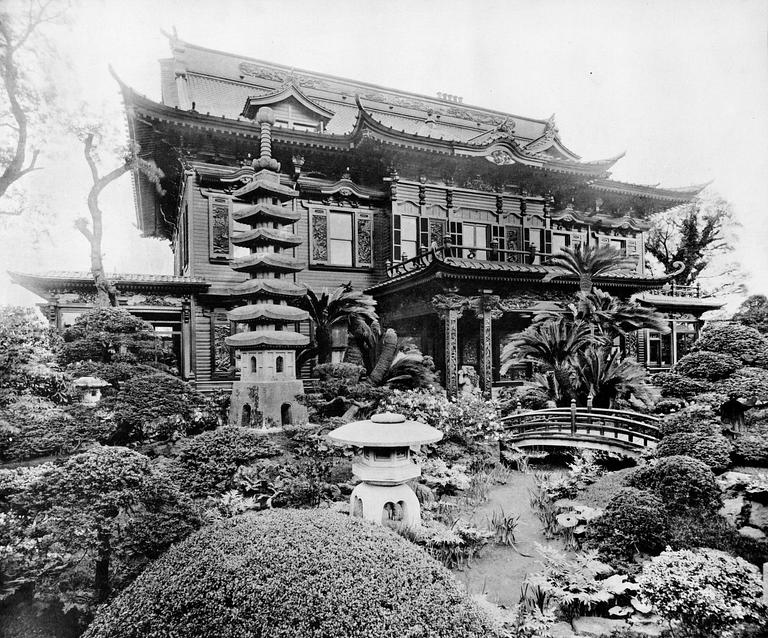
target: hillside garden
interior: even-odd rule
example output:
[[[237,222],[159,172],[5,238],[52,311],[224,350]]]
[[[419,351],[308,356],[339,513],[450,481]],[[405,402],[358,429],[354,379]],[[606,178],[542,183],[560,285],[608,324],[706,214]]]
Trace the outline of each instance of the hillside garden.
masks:
[[[378,323],[368,297],[347,287],[308,299],[318,323],[347,326],[351,343],[345,362],[316,365],[315,392],[306,396],[311,425],[290,427],[277,434],[227,425],[227,395],[203,396],[176,375],[172,356],[159,346],[149,325],[116,308],[98,309],[83,315],[60,336],[30,311],[6,307],[0,315],[0,635],[15,637],[259,635],[564,637],[569,636],[756,636],[767,627],[760,572],[768,557],[768,340],[751,322],[710,323],[690,353],[669,372],[649,378],[643,368],[611,346],[639,327],[662,327],[656,314],[593,288],[578,293],[563,313],[541,315],[505,350],[504,361],[532,360],[536,373],[532,381],[491,399],[475,392],[448,399],[430,360]],[[384,411],[398,412],[442,430],[444,439],[419,451],[422,476],[412,484],[423,509],[420,527],[376,526],[349,516],[354,448],[332,446],[324,435],[339,424]],[[611,453],[567,450],[547,455],[514,447],[503,418],[517,411],[571,403],[654,413],[662,418],[660,444],[634,460]],[[107,382],[97,405],[85,405],[75,379],[94,376]]]

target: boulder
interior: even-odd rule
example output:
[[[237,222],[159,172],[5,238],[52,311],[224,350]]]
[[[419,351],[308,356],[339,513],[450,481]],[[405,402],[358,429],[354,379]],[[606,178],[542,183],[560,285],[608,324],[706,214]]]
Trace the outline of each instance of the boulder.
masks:
[[[728,522],[732,526],[736,527],[736,518],[740,515],[745,502],[744,497],[740,495],[736,497],[725,499],[722,507],[719,512]]]
[[[762,540],[766,538],[766,534],[761,530],[755,527],[748,526],[744,526],[738,530],[739,535],[745,538],[748,538],[756,540]]]
[[[629,627],[626,621],[593,616],[584,616],[573,619],[572,624],[573,630],[580,635],[594,637],[610,636],[611,633],[617,630],[626,629]]]
[[[751,504],[751,510],[749,520],[749,525],[765,530],[768,530],[768,506],[753,501]]]
[[[724,492],[741,489],[745,488],[754,478],[752,475],[740,472],[728,471],[717,477],[717,481],[719,485]]]

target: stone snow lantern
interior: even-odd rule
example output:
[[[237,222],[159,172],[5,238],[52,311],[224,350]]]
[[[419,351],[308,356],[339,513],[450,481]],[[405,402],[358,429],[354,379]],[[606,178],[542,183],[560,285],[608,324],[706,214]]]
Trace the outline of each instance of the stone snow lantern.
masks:
[[[73,383],[80,393],[81,397],[81,403],[85,405],[94,405],[99,403],[101,399],[101,389],[110,385],[108,382],[99,378],[90,376],[86,376],[76,379]]]
[[[409,525],[419,525],[421,520],[419,501],[407,482],[421,475],[421,470],[411,455],[411,449],[421,445],[439,441],[443,436],[442,432],[421,422],[408,420],[401,414],[387,413],[375,414],[368,420],[347,423],[329,433],[328,438],[334,443],[362,447],[362,457],[353,464],[352,471],[362,482],[355,487],[350,497],[351,515],[381,524],[394,521]]]

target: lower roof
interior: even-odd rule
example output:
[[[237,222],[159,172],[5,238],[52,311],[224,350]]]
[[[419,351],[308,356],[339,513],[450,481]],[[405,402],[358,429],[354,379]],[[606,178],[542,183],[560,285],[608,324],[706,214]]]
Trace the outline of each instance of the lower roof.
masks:
[[[154,292],[181,293],[202,292],[208,289],[210,284],[202,278],[197,278],[173,275],[115,273],[107,275],[109,279],[120,291],[131,292]],[[81,290],[95,293],[95,286],[92,273],[87,271],[48,271],[40,273],[23,273],[12,271],[8,271],[11,280],[34,293],[44,297],[49,294],[65,290]]]

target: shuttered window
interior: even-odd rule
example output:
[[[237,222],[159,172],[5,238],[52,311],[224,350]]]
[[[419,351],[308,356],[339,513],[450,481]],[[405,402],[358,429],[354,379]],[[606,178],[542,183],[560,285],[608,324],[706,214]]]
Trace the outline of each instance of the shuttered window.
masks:
[[[347,267],[373,268],[373,214],[369,211],[343,211],[317,207],[312,207],[309,214],[310,264]]]

